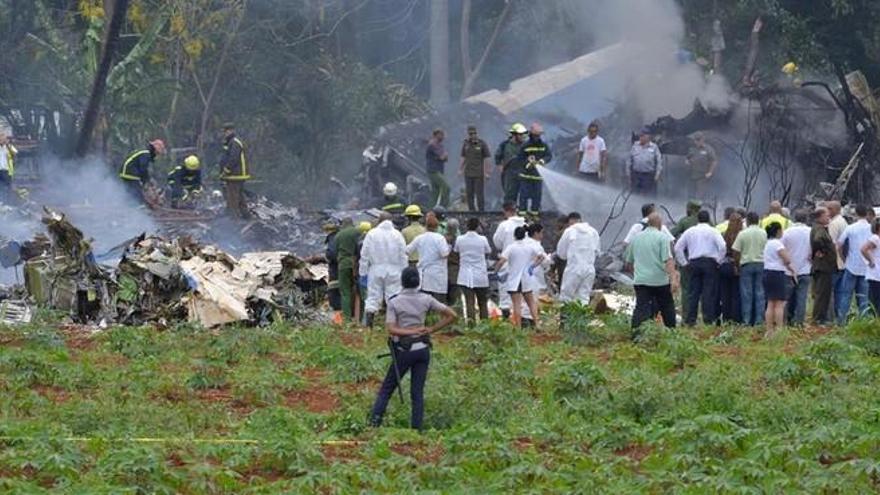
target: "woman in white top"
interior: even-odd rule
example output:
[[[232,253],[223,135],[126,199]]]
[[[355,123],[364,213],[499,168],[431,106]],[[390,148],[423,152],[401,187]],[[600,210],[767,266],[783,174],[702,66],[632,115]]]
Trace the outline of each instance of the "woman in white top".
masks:
[[[770,336],[779,328],[784,326],[785,306],[788,296],[791,279],[797,284],[797,275],[792,265],[790,256],[781,240],[783,230],[781,225],[776,221],[766,227],[768,240],[765,246],[763,257],[764,261],[763,284],[767,306],[765,314],[766,336]]]
[[[874,220],[871,226],[871,236],[860,249],[861,254],[867,264],[866,277],[868,284],[868,298],[874,312],[876,318],[880,313],[880,218]]]
[[[477,306],[479,309],[480,322],[488,319],[488,297],[489,283],[486,256],[491,253],[491,248],[487,238],[477,233],[480,224],[478,218],[470,218],[467,222],[467,232],[456,239],[453,250],[459,254],[460,258],[459,270],[457,282],[465,296],[466,315],[468,324],[476,322]]]
[[[536,297],[542,292],[547,289],[546,272],[551,267],[551,260],[548,256],[542,245],[543,235],[543,226],[538,223],[532,223],[528,228],[526,242],[534,246],[543,256],[542,261],[533,269],[534,287],[534,291],[537,292]]]
[[[416,237],[405,249],[407,255],[418,252],[418,267],[421,283],[420,291],[431,295],[440,302],[445,304],[448,282],[448,267],[447,258],[451,252],[444,236],[436,232],[439,226],[439,222],[433,212],[429,212],[425,218],[426,232]]]
[[[535,282],[532,274],[537,265],[544,259],[543,251],[525,240],[527,231],[527,227],[517,227],[514,232],[515,241],[506,247],[499,259],[496,268],[508,265],[508,277],[501,289],[506,291],[511,295],[512,307],[512,320],[515,326],[521,326],[522,320],[522,304],[524,300],[532,316],[536,330],[539,325],[539,321],[536,300],[533,293],[535,289]]]

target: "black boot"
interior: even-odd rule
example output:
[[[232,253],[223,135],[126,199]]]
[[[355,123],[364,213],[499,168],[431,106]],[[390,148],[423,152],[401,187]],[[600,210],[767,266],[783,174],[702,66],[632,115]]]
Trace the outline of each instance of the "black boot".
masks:
[[[369,329],[373,327],[374,318],[375,314],[373,313],[366,313],[365,316],[365,326]]]

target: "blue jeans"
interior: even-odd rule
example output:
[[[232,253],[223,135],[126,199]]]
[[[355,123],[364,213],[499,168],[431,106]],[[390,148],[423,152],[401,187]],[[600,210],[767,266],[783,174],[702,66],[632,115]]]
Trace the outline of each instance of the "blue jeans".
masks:
[[[836,270],[832,276],[832,289],[833,299],[830,308],[830,316],[832,321],[835,321],[837,317],[837,302],[843,297],[842,290],[843,270]]]
[[[543,180],[538,180],[524,179],[520,178],[519,187],[519,212],[532,212],[536,213],[540,212],[541,207]],[[531,205],[528,204],[531,199]]]
[[[797,285],[792,288],[787,304],[786,311],[789,324],[798,325],[803,325],[806,314],[807,298],[809,293],[811,277],[810,275],[799,275],[797,278]]]
[[[742,323],[746,325],[755,326],[763,325],[764,319],[765,306],[766,304],[763,285],[763,263],[748,263],[741,266],[740,271],[740,293],[742,301]]]
[[[865,277],[856,275],[848,270],[844,270],[841,283],[840,296],[835,302],[837,319],[839,325],[845,325],[852,301],[853,293],[855,295],[860,317],[866,315],[869,309],[868,298],[868,285]]]

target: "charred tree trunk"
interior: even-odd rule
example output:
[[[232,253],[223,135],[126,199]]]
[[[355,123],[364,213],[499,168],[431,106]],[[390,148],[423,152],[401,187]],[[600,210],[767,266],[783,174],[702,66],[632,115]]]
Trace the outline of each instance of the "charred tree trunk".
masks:
[[[106,80],[112,65],[113,58],[117,51],[120,31],[128,10],[129,0],[116,0],[113,6],[111,19],[106,34],[99,66],[95,76],[89,101],[84,115],[80,133],[75,150],[75,156],[84,157],[90,149],[93,131],[98,121],[101,102],[106,89]]]
[[[461,45],[464,80],[460,98],[464,99],[471,95],[475,83],[480,74],[483,67],[494,47],[511,9],[512,2],[508,1],[505,6],[496,23],[490,38],[485,47],[481,56],[476,65],[472,68],[470,58],[469,25],[471,6],[470,0],[465,0],[462,9]]]
[[[754,85],[754,81],[760,45],[760,32],[763,26],[763,21],[759,16],[755,22],[752,29],[749,41],[749,48],[743,77],[741,82],[744,87],[749,87]]]
[[[448,0],[430,0],[430,97],[430,103],[436,107],[448,104],[450,100],[449,43],[449,23]]]

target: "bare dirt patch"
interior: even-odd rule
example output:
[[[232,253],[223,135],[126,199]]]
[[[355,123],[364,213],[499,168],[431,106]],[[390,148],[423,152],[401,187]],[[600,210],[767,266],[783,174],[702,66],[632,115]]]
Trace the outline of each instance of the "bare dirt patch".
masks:
[[[96,328],[87,325],[65,324],[58,327],[59,332],[65,337],[66,346],[70,349],[74,349],[86,351],[92,350],[98,345],[95,340]]]
[[[653,448],[649,446],[638,444],[630,444],[625,447],[615,450],[614,454],[622,457],[626,457],[639,464],[642,460],[653,452]]]
[[[224,387],[199,390],[195,392],[195,396],[201,401],[216,404],[221,404],[240,415],[246,415],[251,413],[255,409],[252,405],[244,403],[234,398],[229,385]]]
[[[343,385],[346,391],[350,393],[358,393],[364,391],[374,391],[378,389],[382,382],[379,378],[373,377],[361,382],[347,383]]]
[[[343,344],[348,347],[358,349],[363,348],[365,344],[365,340],[363,332],[349,331],[342,331],[339,333],[339,337]]]
[[[315,386],[307,389],[291,391],[284,395],[286,406],[293,408],[305,408],[308,412],[321,414],[331,412],[337,409],[340,404],[338,397],[331,391],[325,387],[321,386]]]
[[[337,463],[346,463],[361,461],[363,458],[358,445],[323,444],[320,448],[324,461],[330,464]]]
[[[307,368],[301,371],[301,376],[304,378],[310,383],[318,382],[324,378],[328,373],[327,371],[319,368]]]
[[[41,385],[33,387],[35,391],[55,404],[61,404],[67,402],[71,397],[71,393],[63,388],[55,386],[44,386]]]
[[[399,455],[414,458],[420,463],[426,463],[435,464],[439,462],[445,453],[444,448],[440,445],[426,445],[409,442],[402,442],[390,446],[390,450]]]

